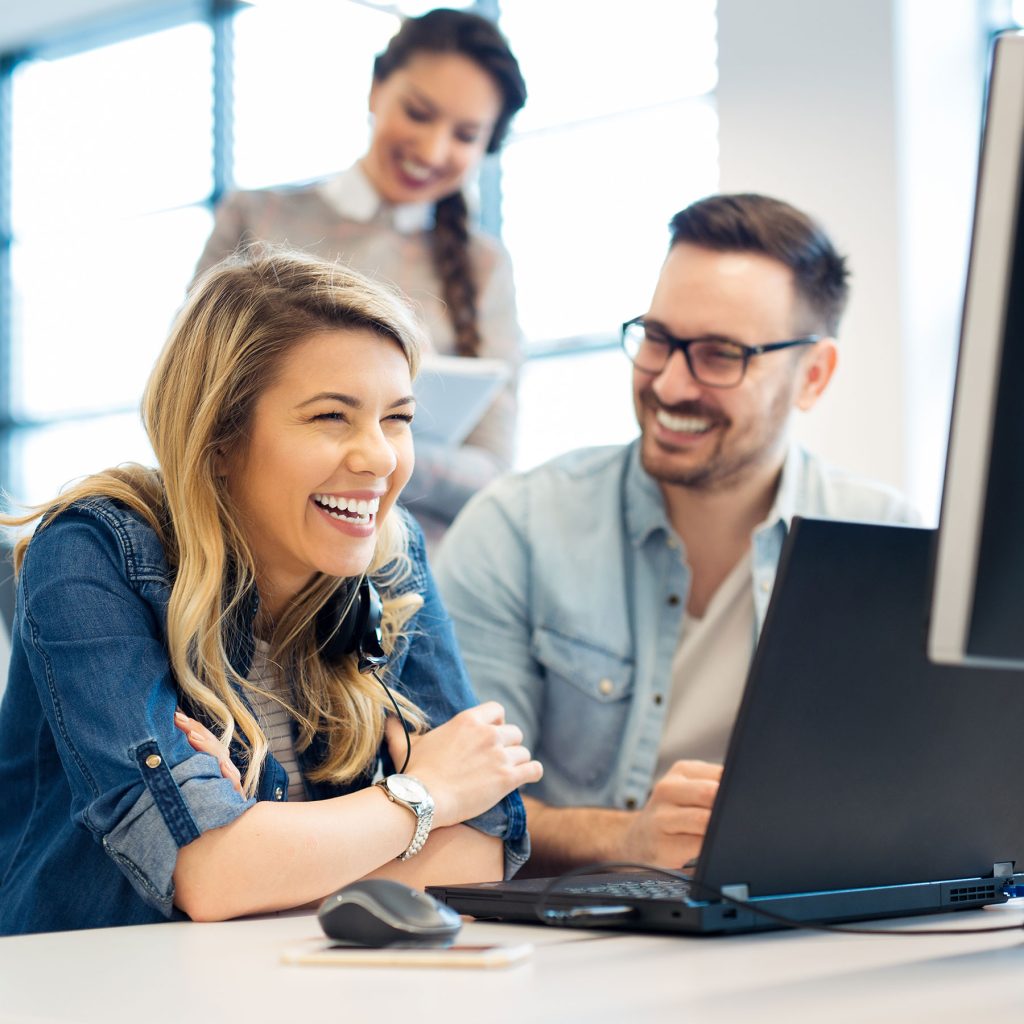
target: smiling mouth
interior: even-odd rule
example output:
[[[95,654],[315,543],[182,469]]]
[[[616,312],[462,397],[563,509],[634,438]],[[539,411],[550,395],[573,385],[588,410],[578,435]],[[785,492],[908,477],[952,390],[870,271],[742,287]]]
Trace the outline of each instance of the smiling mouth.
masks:
[[[670,413],[660,408],[655,411],[655,417],[658,424],[673,432],[692,434],[703,434],[710,430],[714,425],[711,419],[704,417],[676,415]]]
[[[313,494],[313,501],[331,517],[343,521],[366,526],[378,512],[381,498],[377,497],[368,500],[323,494]]]
[[[434,172],[430,167],[410,158],[407,157],[398,159],[398,167],[405,176],[411,180],[419,184],[426,184],[435,176]]]

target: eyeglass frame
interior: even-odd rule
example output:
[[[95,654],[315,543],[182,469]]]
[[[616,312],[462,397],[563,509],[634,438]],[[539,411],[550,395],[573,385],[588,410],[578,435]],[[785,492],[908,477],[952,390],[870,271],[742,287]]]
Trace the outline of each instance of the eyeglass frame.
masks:
[[[637,363],[626,347],[626,335],[629,328],[635,325],[646,327],[645,317],[639,316],[621,324],[620,346],[633,366],[642,372],[657,375],[663,372],[675,351],[681,351],[691,376],[704,386],[725,389],[739,386],[744,379],[750,360],[756,356],[793,347],[816,344],[824,339],[824,335],[808,335],[794,339],[751,346],[728,339],[702,337],[685,339],[674,336],[659,324],[658,329],[664,336],[664,340],[658,339],[659,343],[667,345],[669,350],[664,363],[658,370],[647,369]],[[695,371],[689,350],[693,344],[717,342],[735,347],[741,351],[742,363],[739,378],[732,384],[715,384],[703,380]]]

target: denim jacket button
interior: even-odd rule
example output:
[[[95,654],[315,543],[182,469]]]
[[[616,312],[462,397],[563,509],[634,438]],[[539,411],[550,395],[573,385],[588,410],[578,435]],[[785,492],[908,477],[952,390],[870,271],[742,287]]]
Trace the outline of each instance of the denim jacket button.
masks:
[[[636,809],[637,805],[637,801],[634,797],[630,797],[626,799],[625,804],[627,809],[632,810]]]
[[[283,799],[284,792],[282,786],[276,786],[274,792],[274,799],[278,801]]]
[[[145,762],[146,766],[153,770],[162,764],[162,758],[156,754],[152,754],[147,757]]]

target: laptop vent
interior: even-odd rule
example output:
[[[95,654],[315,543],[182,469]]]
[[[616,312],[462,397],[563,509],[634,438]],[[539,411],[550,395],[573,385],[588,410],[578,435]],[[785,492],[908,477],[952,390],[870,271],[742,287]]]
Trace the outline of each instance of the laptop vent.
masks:
[[[959,887],[949,889],[948,898],[949,903],[977,902],[982,900],[995,898],[999,891],[994,883]]]

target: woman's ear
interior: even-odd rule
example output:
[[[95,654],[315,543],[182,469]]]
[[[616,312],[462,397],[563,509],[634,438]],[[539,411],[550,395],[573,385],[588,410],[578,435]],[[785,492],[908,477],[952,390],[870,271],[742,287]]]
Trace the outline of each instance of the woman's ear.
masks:
[[[838,353],[836,340],[826,336],[810,347],[801,367],[801,378],[795,406],[803,411],[809,411],[817,402],[828,386],[837,365]]]

